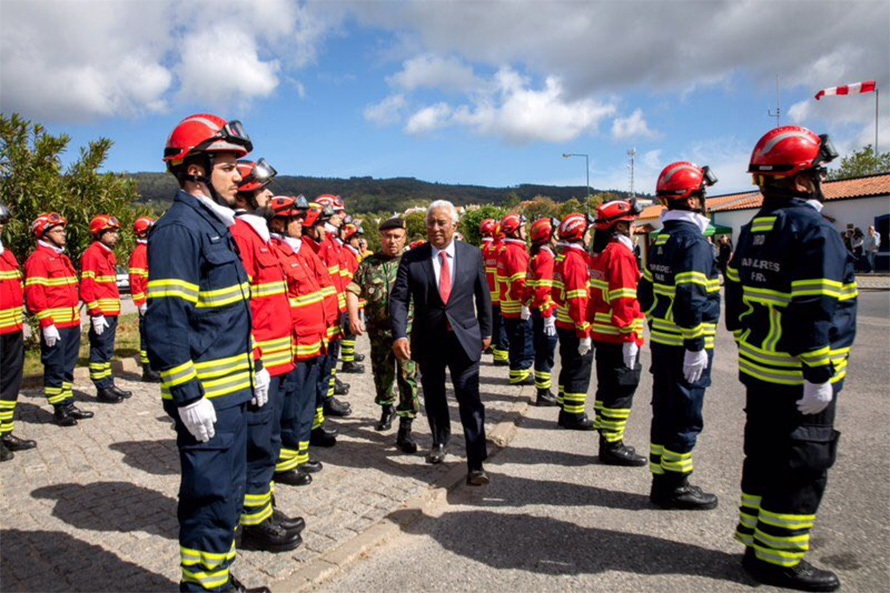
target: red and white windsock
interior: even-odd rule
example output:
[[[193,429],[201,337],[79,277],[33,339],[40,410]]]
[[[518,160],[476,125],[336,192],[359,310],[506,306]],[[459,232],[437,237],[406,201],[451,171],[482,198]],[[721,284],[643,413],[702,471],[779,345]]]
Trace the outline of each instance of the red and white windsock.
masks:
[[[820,91],[815,95],[815,100],[820,100],[822,96],[837,95],[849,95],[866,93],[871,92],[875,92],[876,88],[876,82],[873,80],[851,84],[828,88]]]

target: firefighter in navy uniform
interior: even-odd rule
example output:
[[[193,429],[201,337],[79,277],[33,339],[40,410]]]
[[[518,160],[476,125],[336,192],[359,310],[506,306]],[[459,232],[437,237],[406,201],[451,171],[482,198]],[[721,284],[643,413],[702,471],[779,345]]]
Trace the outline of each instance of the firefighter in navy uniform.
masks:
[[[214,591],[245,590],[228,571],[235,558],[235,538],[246,487],[247,434],[246,407],[266,403],[268,384],[251,333],[250,286],[230,230],[235,221],[233,208],[240,178],[236,159],[245,156],[253,147],[240,123],[201,113],[182,120],[168,137],[164,157],[169,171],[176,177],[181,188],[168,212],[157,222],[149,237],[148,260],[150,265],[145,326],[150,364],[161,373],[161,393],[166,413],[174,420],[182,471],[178,508],[181,574],[180,591]]]
[[[678,162],[667,166],[658,178],[657,195],[668,210],[661,215],[664,226],[656,239],[653,251],[638,287],[639,302],[649,321],[652,358],[653,390],[653,415],[650,434],[650,467],[653,477],[650,499],[656,506],[667,509],[708,510],[717,507],[717,497],[689,483],[688,479],[693,470],[692,451],[703,425],[702,409],[705,390],[710,384],[714,339],[720,308],[718,271],[711,244],[703,237],[709,221],[705,216],[705,188],[717,181],[707,167],[702,168],[687,162]]]
[[[747,389],[740,518],[735,537],[746,546],[743,565],[759,582],[808,591],[833,591],[841,585],[835,573],[816,568],[803,559],[809,547],[809,536],[827,481],[827,470],[834,464],[839,433],[833,429],[837,397],[842,388],[856,325],[857,291],[852,260],[837,232],[820,213],[822,206],[821,178],[824,164],[838,156],[828,138],[794,125],[772,129],[755,145],[749,168],[764,197],[762,208],[742,230],[727,271],[726,323],[738,342],[740,379]]]

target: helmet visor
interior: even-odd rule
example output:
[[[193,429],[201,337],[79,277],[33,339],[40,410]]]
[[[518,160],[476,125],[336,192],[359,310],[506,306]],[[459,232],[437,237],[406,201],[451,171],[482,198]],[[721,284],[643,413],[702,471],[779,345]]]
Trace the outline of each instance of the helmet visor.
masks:
[[[828,134],[823,134],[819,136],[820,140],[820,146],[819,155],[814,163],[814,166],[830,162],[837,158],[839,154],[829,137]]]
[[[220,131],[216,139],[225,141],[232,144],[243,146],[248,152],[252,151],[252,143],[243,126],[239,120],[232,120],[225,125]]]
[[[256,183],[265,184],[269,182],[277,175],[277,170],[263,158],[260,158],[251,170],[251,176]]]
[[[712,171],[709,166],[702,167],[703,183],[704,186],[707,187],[713,186],[718,180],[716,176]]]

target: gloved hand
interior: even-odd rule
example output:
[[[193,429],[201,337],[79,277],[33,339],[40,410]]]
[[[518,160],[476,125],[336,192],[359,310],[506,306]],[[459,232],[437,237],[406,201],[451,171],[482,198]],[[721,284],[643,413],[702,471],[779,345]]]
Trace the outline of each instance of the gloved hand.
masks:
[[[91,321],[93,330],[97,336],[102,335],[105,329],[109,327],[108,323],[103,315],[92,316]]]
[[[708,357],[705,348],[697,352],[686,350],[684,356],[683,372],[685,380],[689,383],[693,383],[697,382],[708,365]]]
[[[212,403],[207,399],[203,397],[201,399],[189,405],[178,408],[179,415],[189,432],[200,442],[206,442],[213,438],[215,434],[214,424],[217,419],[215,409]]]
[[[51,325],[43,328],[42,330],[45,343],[50,348],[54,347],[60,340],[60,335],[58,330],[55,325]]]
[[[147,310],[147,303],[144,303],[138,307],[138,312],[140,316],[144,316]]]
[[[553,316],[544,318],[544,334],[549,337],[555,336],[557,334],[555,322],[556,320],[555,315]]]
[[[520,317],[523,321],[527,320],[531,317],[531,313],[529,307],[524,305],[523,305],[521,309]]]
[[[627,368],[632,370],[635,368],[637,355],[639,351],[639,348],[636,342],[624,342],[622,348],[624,364]]]
[[[271,378],[267,370],[264,368],[255,373],[255,384],[254,397],[251,402],[258,407],[262,407],[268,400],[268,394]]]
[[[590,337],[586,337],[581,339],[578,347],[578,351],[579,355],[584,356],[591,351],[592,347],[592,342]]]
[[[833,398],[833,390],[830,382],[818,384],[811,383],[805,380],[804,383],[804,392],[803,396],[797,403],[798,410],[803,414],[807,415],[816,414],[824,410],[831,402]]]

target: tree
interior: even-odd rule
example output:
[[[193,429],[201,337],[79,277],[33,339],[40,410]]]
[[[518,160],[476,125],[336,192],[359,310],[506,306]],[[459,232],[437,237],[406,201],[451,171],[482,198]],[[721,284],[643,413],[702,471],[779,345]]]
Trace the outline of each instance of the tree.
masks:
[[[558,213],[558,204],[548,197],[539,195],[532,200],[522,204],[522,212],[531,223],[542,218],[556,217]]]
[[[477,246],[481,246],[481,236],[479,232],[479,226],[482,221],[487,218],[492,218],[499,221],[510,211],[505,208],[499,207],[489,204],[477,208],[466,211],[459,224],[459,230],[467,243]]]
[[[118,218],[122,226],[121,241],[116,250],[118,262],[126,262],[135,242],[131,229],[134,219],[149,210],[132,206],[138,198],[135,182],[118,174],[98,172],[113,143],[109,139],[101,138],[80,149],[78,158],[63,171],[61,156],[67,148],[70,138],[65,134],[54,136],[46,132],[42,125],[31,122],[14,113],[10,117],[0,113],[0,194],[11,210],[12,219],[6,229],[3,240],[22,262],[33,249],[35,242],[30,230],[31,223],[42,213],[56,211],[68,220],[67,249],[74,266],[79,266],[80,256],[92,240],[88,230],[90,219],[99,214],[109,214]]]
[[[829,171],[827,179],[832,180],[844,179],[869,175],[877,173],[890,171],[890,152],[884,152],[875,157],[875,151],[870,144],[842,159],[840,165],[837,169]]]

